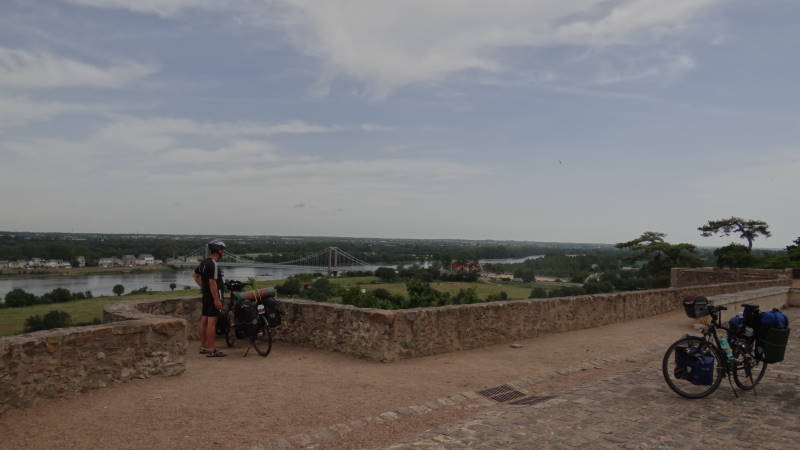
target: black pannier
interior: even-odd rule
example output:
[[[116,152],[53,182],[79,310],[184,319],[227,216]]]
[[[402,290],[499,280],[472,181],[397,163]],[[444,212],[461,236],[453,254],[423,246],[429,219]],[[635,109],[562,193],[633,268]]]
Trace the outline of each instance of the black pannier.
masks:
[[[273,328],[279,326],[281,323],[281,314],[278,308],[278,303],[273,297],[268,297],[263,300],[266,310],[265,316],[268,324]]]
[[[761,348],[764,362],[771,364],[778,363],[783,361],[790,333],[790,328],[767,328],[759,330],[758,339],[758,344]]]
[[[707,298],[703,296],[695,296],[693,297],[688,297],[684,298],[683,304],[686,314],[691,318],[700,318],[709,315],[709,302]]]
[[[234,315],[236,322],[236,329],[237,337],[241,338],[247,336],[251,336],[255,334],[257,329],[258,315],[256,305],[252,302],[248,300],[242,300],[237,303],[234,309]]]

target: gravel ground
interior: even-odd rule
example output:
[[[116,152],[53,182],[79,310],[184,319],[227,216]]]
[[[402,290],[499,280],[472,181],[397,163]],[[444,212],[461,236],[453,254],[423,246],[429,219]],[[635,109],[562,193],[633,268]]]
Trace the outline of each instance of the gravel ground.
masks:
[[[0,448],[18,449],[63,447],[74,448],[140,449],[249,448],[256,446],[306,443],[323,448],[356,448],[391,444],[408,438],[430,428],[466,418],[492,406],[488,399],[459,399],[459,394],[475,392],[515,380],[527,379],[533,390],[551,390],[583,383],[628,370],[664,349],[681,335],[691,331],[692,322],[681,311],[640,320],[519,341],[520,349],[506,344],[386,364],[356,359],[342,354],[276,342],[269,357],[262,358],[253,353],[242,359],[243,348],[230,349],[226,358],[206,358],[192,352],[187,359],[187,371],[181,376],[136,381],[63,399],[42,402],[27,409],[11,411],[0,417]],[[444,404],[423,414],[406,413],[410,407],[455,397],[453,404]]]

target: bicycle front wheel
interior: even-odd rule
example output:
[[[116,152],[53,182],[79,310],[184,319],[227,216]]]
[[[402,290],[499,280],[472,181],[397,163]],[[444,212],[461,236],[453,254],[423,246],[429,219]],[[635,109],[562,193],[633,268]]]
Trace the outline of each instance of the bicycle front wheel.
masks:
[[[765,375],[767,364],[763,359],[758,357],[752,352],[741,354],[736,360],[736,367],[733,373],[733,377],[734,381],[739,388],[743,390],[751,390],[758,384]]]
[[[227,314],[222,320],[227,320],[228,324],[226,335],[226,342],[229,348],[233,348],[237,340],[236,333],[236,327],[234,313],[231,309]]]
[[[676,393],[686,398],[695,399],[706,397],[715,391],[719,386],[723,376],[724,368],[722,358],[716,348],[703,339],[698,337],[688,336],[673,343],[665,353],[662,363],[662,372],[668,386]]]
[[[258,331],[251,339],[252,345],[261,357],[265,357],[270,353],[272,344],[272,331],[263,317],[259,317]]]

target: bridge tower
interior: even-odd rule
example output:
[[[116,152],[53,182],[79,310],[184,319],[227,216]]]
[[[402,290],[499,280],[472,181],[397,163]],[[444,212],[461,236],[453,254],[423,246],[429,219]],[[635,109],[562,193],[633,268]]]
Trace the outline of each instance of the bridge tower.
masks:
[[[335,275],[337,274],[337,247],[328,247],[328,257],[327,272],[328,276]]]

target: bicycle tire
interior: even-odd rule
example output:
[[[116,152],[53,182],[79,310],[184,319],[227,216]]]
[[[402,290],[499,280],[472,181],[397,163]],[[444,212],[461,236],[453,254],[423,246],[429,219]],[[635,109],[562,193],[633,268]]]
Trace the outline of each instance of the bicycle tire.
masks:
[[[234,313],[231,309],[225,318],[228,322],[228,326],[225,338],[226,338],[226,343],[229,348],[234,347],[237,339],[236,335],[236,331]]]
[[[736,362],[737,366],[733,373],[733,378],[736,385],[743,390],[752,390],[763,378],[767,369],[767,363],[763,361],[763,357],[756,354],[758,351],[756,346],[752,352],[745,353],[741,359],[737,358]]]
[[[667,384],[674,392],[683,397],[690,399],[697,399],[705,397],[714,392],[719,386],[722,380],[724,373],[724,368],[721,354],[715,347],[700,337],[692,336],[688,336],[673,343],[667,350],[662,361],[662,373]],[[675,353],[677,347],[693,347],[698,348],[700,352],[714,357],[714,363],[713,378],[710,385],[698,385],[694,384],[688,379],[680,378],[676,377],[675,364]]]
[[[257,332],[251,339],[251,343],[257,353],[263,357],[268,356],[271,350],[272,344],[272,331],[266,321],[263,317],[259,317],[259,327]]]

